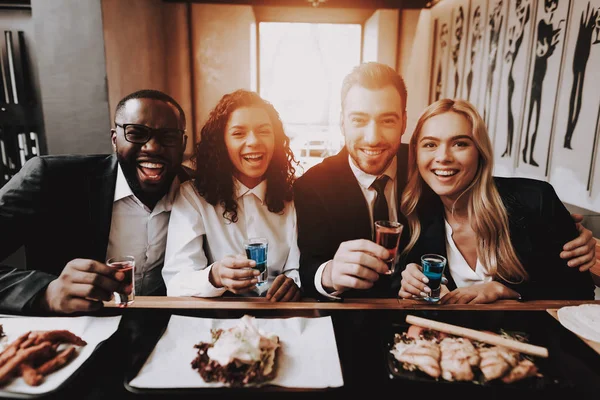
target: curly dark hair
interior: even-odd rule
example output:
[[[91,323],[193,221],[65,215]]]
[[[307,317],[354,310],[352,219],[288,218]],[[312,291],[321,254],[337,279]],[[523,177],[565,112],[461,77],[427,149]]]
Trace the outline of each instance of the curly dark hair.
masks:
[[[200,195],[204,197],[208,203],[214,206],[221,204],[225,209],[223,217],[234,223],[238,220],[237,212],[238,205],[234,197],[233,175],[234,167],[229,157],[225,142],[225,130],[231,114],[237,109],[243,107],[262,107],[267,113],[273,126],[275,143],[273,156],[265,174],[268,184],[266,194],[266,204],[270,212],[281,213],[284,208],[284,201],[291,201],[293,197],[292,188],[295,178],[295,169],[294,165],[298,165],[289,146],[290,139],[285,134],[282,121],[272,104],[262,98],[255,92],[240,89],[223,96],[215,107],[210,113],[208,120],[202,128],[200,140],[196,147],[192,160],[196,167],[195,185]]]

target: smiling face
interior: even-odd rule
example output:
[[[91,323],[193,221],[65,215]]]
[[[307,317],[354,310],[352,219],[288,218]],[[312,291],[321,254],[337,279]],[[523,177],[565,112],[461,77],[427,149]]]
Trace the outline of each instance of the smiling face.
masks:
[[[343,104],[342,129],[345,139],[345,145],[353,161],[363,172],[373,175],[378,175],[384,172],[399,149],[401,138],[406,126],[406,116],[401,96],[391,84],[380,89],[368,89],[359,85],[354,85],[347,93]]]
[[[241,107],[231,113],[225,129],[225,144],[234,169],[234,176],[248,188],[253,188],[262,181],[273,156],[275,144],[275,137],[273,125],[266,110],[261,107]]]
[[[458,198],[471,183],[477,173],[479,165],[479,152],[474,141],[471,124],[464,115],[454,112],[446,112],[429,118],[423,125],[417,143],[417,164],[420,175],[428,186],[439,196],[445,204],[452,203]]]
[[[182,137],[181,142],[169,147],[164,146],[154,136],[145,144],[131,143],[125,139],[123,128],[117,127],[111,130],[113,147],[126,179],[132,191],[137,198],[152,209],[158,200],[167,193],[174,178],[181,164],[185,147],[186,137]],[[121,125],[126,124],[139,124],[155,129],[184,129],[177,109],[171,104],[159,100],[142,98],[127,101],[122,111],[117,114],[115,122]]]

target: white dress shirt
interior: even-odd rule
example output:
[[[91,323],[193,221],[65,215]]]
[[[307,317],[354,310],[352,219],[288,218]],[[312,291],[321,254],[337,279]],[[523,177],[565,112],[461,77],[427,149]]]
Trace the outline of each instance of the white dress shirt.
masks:
[[[371,222],[372,234],[374,229],[373,210],[377,192],[371,185],[379,176],[386,175],[390,178],[385,187],[384,192],[388,205],[389,216],[391,221],[398,221],[397,206],[397,191],[396,189],[397,181],[396,177],[397,173],[397,157],[394,157],[391,163],[381,175],[371,175],[366,173],[359,168],[349,155],[348,160],[351,169],[358,182],[362,192],[369,207],[369,214]],[[327,297],[334,299],[340,298],[327,292],[322,285],[322,276],[325,266],[330,260],[321,265],[318,269],[315,275],[314,282],[316,288],[319,293]]]
[[[179,186],[179,178],[175,178],[168,193],[157,203],[152,211],[145,205],[132,193],[119,164],[118,167],[110,231],[107,252],[107,259],[117,256],[130,255],[135,257],[135,294],[140,295],[150,294],[162,286],[161,268],[164,261],[169,219],[171,209],[175,195]]]
[[[291,278],[300,286],[300,282],[298,270],[300,253],[297,244],[296,212],[293,202],[285,202],[285,207],[282,213],[269,212],[265,201],[267,181],[263,181],[253,189],[249,189],[234,178],[234,193],[238,206],[238,221],[233,223],[223,217],[224,207],[220,204],[213,206],[197,193],[192,180],[182,185],[172,208],[166,252],[166,261],[162,272],[169,296],[187,296],[214,297],[222,295],[227,289],[214,287],[209,280],[210,271],[213,263],[229,255],[241,254],[245,256],[243,241],[252,237],[264,237],[268,239],[267,267],[271,278],[282,273]]]
[[[480,263],[480,259],[477,259],[475,271],[471,268],[456,245],[452,237],[453,231],[451,225],[444,219],[445,226],[446,240],[447,268],[449,268],[451,275],[456,284],[457,288],[466,287],[479,283],[492,282],[493,278],[489,273],[488,269]]]

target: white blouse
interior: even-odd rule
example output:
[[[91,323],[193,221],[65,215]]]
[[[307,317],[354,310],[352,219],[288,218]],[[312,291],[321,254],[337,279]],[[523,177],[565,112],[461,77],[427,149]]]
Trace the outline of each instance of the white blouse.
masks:
[[[107,249],[107,259],[116,256],[128,254],[135,257],[135,290],[137,295],[147,295],[154,292],[163,285],[163,279],[161,275],[161,268],[164,264],[165,246],[167,240],[170,211],[179,186],[179,180],[175,178],[168,193],[160,199],[152,210],[143,204],[133,193],[127,182],[119,164],[114,197],[109,238]]]
[[[471,268],[457,247],[452,237],[453,231],[449,223],[444,219],[445,224],[446,240],[447,266],[453,279],[456,284],[457,288],[466,287],[479,283],[483,283],[492,281],[492,277],[487,268],[481,264],[479,259],[477,259],[475,271]]]
[[[293,202],[285,202],[283,213],[274,213],[269,211],[265,202],[267,183],[265,180],[251,190],[234,178],[234,192],[238,207],[238,221],[233,223],[223,217],[224,207],[219,204],[215,206],[208,203],[196,190],[193,181],[188,181],[181,186],[172,208],[169,225],[165,259],[162,275],[166,285],[168,296],[185,296],[216,297],[222,295],[227,289],[213,287],[208,278],[212,264],[230,255],[238,254],[245,255],[243,241],[252,237],[266,237],[268,241],[267,265],[270,279],[282,273],[291,278],[300,286],[299,271],[298,273],[300,253],[297,244],[297,235],[296,212]]]

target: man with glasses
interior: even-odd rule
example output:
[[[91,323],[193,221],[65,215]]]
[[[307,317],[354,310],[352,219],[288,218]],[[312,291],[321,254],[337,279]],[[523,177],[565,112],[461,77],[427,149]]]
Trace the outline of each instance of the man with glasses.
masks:
[[[135,256],[135,290],[138,295],[159,295],[165,293],[161,272],[164,256],[171,205],[180,181],[188,178],[181,164],[186,142],[184,112],[175,100],[161,91],[143,90],[128,95],[118,103],[111,138],[114,151],[113,155],[65,156],[45,156],[32,158],[0,191],[0,225],[3,238],[0,242],[0,261],[22,246],[26,249],[27,270],[4,267],[0,268],[0,310],[21,313],[67,313],[92,311],[102,307],[102,302],[110,300],[114,291],[124,291],[123,274],[108,267],[104,261],[113,256],[131,255]]]

